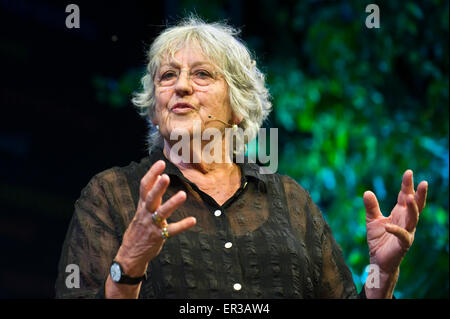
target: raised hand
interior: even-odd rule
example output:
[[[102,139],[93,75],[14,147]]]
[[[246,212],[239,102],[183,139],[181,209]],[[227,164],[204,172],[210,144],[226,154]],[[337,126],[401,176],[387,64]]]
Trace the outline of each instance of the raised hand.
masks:
[[[381,273],[388,274],[393,274],[398,273],[398,269],[403,258],[413,243],[416,229],[420,214],[425,206],[427,194],[428,183],[424,180],[419,184],[416,191],[414,190],[413,173],[410,169],[404,173],[400,192],[398,195],[397,203],[388,217],[384,217],[381,213],[377,199],[374,193],[370,191],[365,192],[363,198],[366,210],[367,239],[369,248],[370,259],[370,263],[378,265]]]
[[[133,219],[125,232],[122,244],[115,259],[121,259],[130,275],[142,275],[147,267],[148,262],[158,255],[162,248],[165,241],[162,235],[163,228],[167,226],[167,232],[169,236],[173,236],[194,226],[196,222],[195,217],[188,217],[176,223],[167,224],[166,220],[186,199],[186,193],[182,191],[178,192],[162,204],[162,197],[166,190],[170,181],[168,176],[163,173],[165,166],[164,161],[157,161],[150,169],[142,179],[140,186],[140,197],[136,213]],[[162,223],[157,223],[152,219],[152,215],[156,210],[158,217],[162,219]]]

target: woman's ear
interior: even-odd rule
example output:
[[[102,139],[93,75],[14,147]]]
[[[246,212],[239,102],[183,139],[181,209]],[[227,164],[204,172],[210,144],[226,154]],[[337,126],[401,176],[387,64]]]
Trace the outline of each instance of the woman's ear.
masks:
[[[243,118],[243,116],[239,114],[235,114],[235,112],[233,112],[232,115],[232,122],[233,124],[238,125],[242,122]]]
[[[157,121],[154,119],[152,119],[152,123],[154,128],[156,128],[156,130],[159,130],[159,126]]]

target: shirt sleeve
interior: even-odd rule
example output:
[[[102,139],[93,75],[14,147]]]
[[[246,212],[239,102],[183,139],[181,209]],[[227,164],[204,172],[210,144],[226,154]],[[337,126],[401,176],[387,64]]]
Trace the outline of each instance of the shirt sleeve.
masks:
[[[296,181],[289,177],[285,176],[284,180],[286,196],[291,220],[294,224],[294,228],[301,230],[306,235],[298,234],[299,240],[304,240],[312,256],[311,260],[314,261],[314,268],[318,277],[316,282],[315,293],[316,298],[332,299],[365,298],[364,289],[358,295],[351,272],[344,259],[341,248],[336,241],[328,224],[325,220],[319,208],[313,201],[308,192],[299,185]]]
[[[336,241],[329,226],[323,218],[316,206],[316,211],[315,213],[320,221],[319,229],[321,228],[322,267],[320,280],[319,293],[321,298],[358,298],[350,269],[347,266],[344,259],[341,248]]]
[[[120,245],[121,240],[117,230],[117,218],[113,218],[114,213],[107,194],[110,187],[105,179],[99,174],[93,178],[82,191],[80,197],[75,203],[75,208],[63,246],[58,268],[58,275],[55,286],[56,298],[104,298],[104,284],[109,273],[109,269],[113,259]]]

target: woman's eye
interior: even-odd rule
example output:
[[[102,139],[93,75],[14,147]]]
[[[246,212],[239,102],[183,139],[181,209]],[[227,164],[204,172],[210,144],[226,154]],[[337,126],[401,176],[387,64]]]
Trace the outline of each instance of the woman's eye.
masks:
[[[177,76],[176,75],[173,71],[168,72],[164,73],[161,77],[161,79],[165,80],[170,79],[173,77]]]
[[[202,70],[198,71],[194,74],[197,76],[203,78],[207,77],[211,77],[210,73],[206,71]]]

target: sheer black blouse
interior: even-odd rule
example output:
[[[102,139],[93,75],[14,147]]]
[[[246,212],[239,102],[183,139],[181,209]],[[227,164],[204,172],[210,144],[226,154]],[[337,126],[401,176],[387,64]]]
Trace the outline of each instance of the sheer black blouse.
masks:
[[[161,150],[157,149],[138,163],[133,162],[125,167],[115,167],[95,175],[82,191],[80,197],[75,203],[75,210],[63,245],[55,288],[57,298],[104,298],[104,285],[112,262],[121,244],[123,235],[135,213],[139,197],[139,182],[153,163],[160,159],[166,162],[165,173],[169,175],[171,182],[163,198],[163,202],[180,190],[184,190],[188,195],[185,203],[173,213],[168,222],[174,222],[193,215],[197,220],[197,224],[189,230],[168,239],[159,255],[150,262],[147,270],[148,278],[142,284],[139,298],[353,298],[364,297],[364,290],[358,295],[349,269],[327,223],[307,192],[290,177],[277,174],[261,174],[259,165],[248,163],[240,164],[242,179],[240,189],[222,206],[184,177],[180,170],[165,158]],[[70,288],[66,287],[66,267],[70,264],[78,265],[80,272],[80,288]]]

